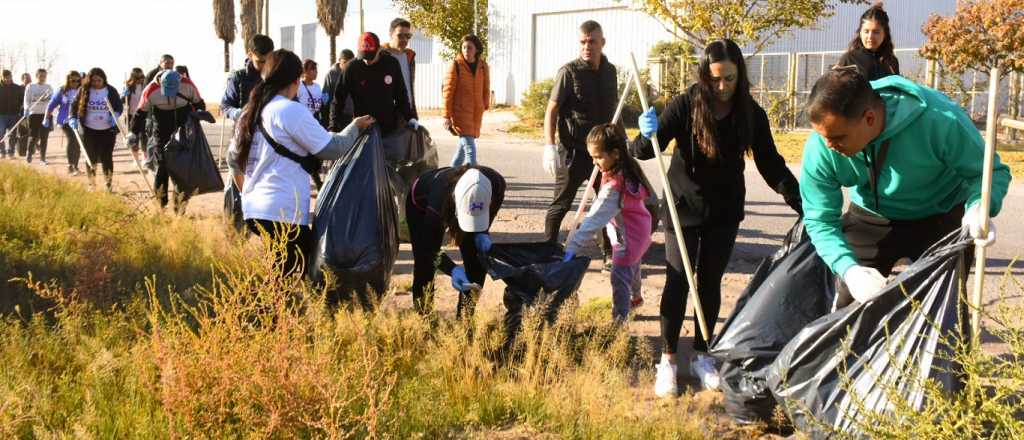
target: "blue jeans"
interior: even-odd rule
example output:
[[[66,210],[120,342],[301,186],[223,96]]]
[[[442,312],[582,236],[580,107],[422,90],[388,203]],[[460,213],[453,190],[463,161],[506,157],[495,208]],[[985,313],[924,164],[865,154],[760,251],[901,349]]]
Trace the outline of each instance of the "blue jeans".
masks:
[[[19,115],[0,115],[0,140],[6,135],[8,130],[12,128],[19,118]],[[6,150],[4,143],[0,143],[0,152],[14,155],[14,149],[13,134],[5,142],[10,146]]]
[[[634,265],[627,266],[619,265],[613,265],[611,274],[612,294],[612,298],[613,306],[612,311],[613,319],[619,322],[623,322],[628,318],[630,311],[632,298],[641,294],[641,281],[640,264],[639,262]]]
[[[477,165],[476,150],[476,138],[469,136],[460,136],[457,148],[452,160],[451,167],[457,167],[464,164],[471,165]]]

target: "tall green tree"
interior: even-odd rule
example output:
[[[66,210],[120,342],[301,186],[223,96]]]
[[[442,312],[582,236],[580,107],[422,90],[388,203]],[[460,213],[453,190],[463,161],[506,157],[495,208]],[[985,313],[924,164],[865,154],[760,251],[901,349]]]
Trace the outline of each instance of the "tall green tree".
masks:
[[[230,72],[230,44],[234,42],[236,31],[234,4],[234,0],[213,0],[215,34],[220,39],[224,41],[224,72]]]
[[[337,50],[336,41],[337,36],[344,30],[344,19],[348,4],[348,0],[317,0],[317,16],[320,24],[329,36],[330,46],[330,61],[331,65],[336,64],[336,54]]]
[[[442,58],[451,59],[461,50],[461,38],[467,34],[476,34],[484,44],[484,56],[487,48],[487,28],[488,24],[487,15],[488,0],[393,0],[394,5],[410,20],[414,27],[441,40],[443,46],[441,52]]]
[[[865,4],[868,0],[619,0],[647,13],[659,21],[667,31],[679,39],[685,39],[701,48],[714,39],[729,38],[741,46],[753,45],[753,51],[745,55],[755,54],[794,29],[814,27],[821,19],[832,17],[838,3]]]

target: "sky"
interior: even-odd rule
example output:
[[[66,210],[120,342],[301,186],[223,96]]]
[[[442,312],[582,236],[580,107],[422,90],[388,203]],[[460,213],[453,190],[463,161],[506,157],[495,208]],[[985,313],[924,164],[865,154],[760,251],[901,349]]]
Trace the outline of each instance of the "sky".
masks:
[[[141,67],[146,71],[156,66],[160,56],[165,53],[173,55],[178,64],[187,65],[205,100],[210,103],[219,102],[226,76],[223,70],[223,43],[214,33],[211,0],[0,0],[0,63],[5,63],[9,57],[4,55],[20,50],[25,56],[19,58],[13,69],[16,77],[25,71],[34,72],[40,63],[35,61],[38,49],[43,46],[54,61],[48,81],[51,85],[60,85],[69,69],[86,70],[99,66],[106,72],[111,84],[121,87],[131,67]],[[316,22],[315,0],[270,0],[270,36],[277,41],[279,37],[279,26]],[[397,13],[388,0],[364,0],[366,30],[386,34],[387,24]],[[353,47],[358,29],[358,0],[350,0],[345,23],[346,32],[340,36],[339,48]],[[232,69],[241,68],[245,57],[238,34],[231,56]],[[236,20],[240,9],[236,0]],[[329,60],[317,60],[326,65]]]

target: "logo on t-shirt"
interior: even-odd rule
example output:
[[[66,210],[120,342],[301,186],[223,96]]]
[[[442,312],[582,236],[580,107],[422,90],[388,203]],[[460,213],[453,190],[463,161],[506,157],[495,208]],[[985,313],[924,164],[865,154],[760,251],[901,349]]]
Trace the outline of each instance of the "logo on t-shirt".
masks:
[[[391,85],[393,81],[393,79],[391,75],[387,75],[384,77],[384,81],[386,85]]]

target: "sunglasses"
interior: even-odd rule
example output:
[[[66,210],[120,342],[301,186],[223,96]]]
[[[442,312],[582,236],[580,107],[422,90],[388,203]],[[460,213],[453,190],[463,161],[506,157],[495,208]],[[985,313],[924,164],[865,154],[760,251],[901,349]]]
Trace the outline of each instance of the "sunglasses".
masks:
[[[410,39],[414,36],[413,35],[412,33],[399,33],[398,36],[399,38],[406,39]]]

